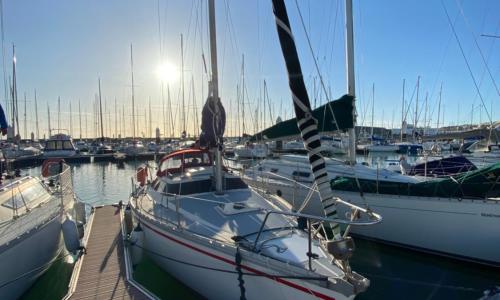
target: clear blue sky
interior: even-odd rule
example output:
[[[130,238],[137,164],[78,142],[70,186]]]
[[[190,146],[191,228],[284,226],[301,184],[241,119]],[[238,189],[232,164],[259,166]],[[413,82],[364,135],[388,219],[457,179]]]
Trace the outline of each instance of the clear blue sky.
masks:
[[[207,92],[207,77],[203,70],[202,52],[209,59],[207,32],[207,5],[205,0],[168,1],[90,0],[83,1],[25,0],[3,0],[7,75],[11,74],[12,42],[16,45],[21,134],[23,130],[23,97],[25,92],[28,100],[28,132],[34,131],[33,93],[37,89],[41,135],[47,131],[47,104],[51,109],[52,127],[57,128],[57,97],[61,97],[61,127],[69,129],[69,102],[73,108],[73,136],[79,137],[78,100],[82,105],[84,132],[86,115],[88,135],[94,135],[94,98],[97,91],[97,77],[101,78],[103,98],[106,102],[105,129],[115,131],[115,96],[120,117],[125,114],[127,135],[131,130],[130,43],[133,43],[138,129],[147,135],[148,100],[152,103],[152,126],[164,130],[160,84],[156,70],[163,60],[180,67],[180,34],[184,35],[185,55],[185,92],[188,132],[196,133],[195,105],[199,114]],[[436,123],[439,86],[443,83],[442,98],[445,124],[470,123],[472,106],[475,105],[474,122],[487,120],[485,110],[480,108],[480,99],[449,24],[441,1],[354,1],[355,39],[355,62],[357,85],[358,124],[370,125],[372,88],[375,83],[375,125],[399,126],[401,117],[402,81],[406,78],[406,98],[410,98],[420,74],[420,102],[429,94],[428,108],[432,125]],[[227,134],[235,134],[237,121],[244,119],[237,114],[236,87],[241,81],[241,54],[245,54],[245,78],[248,95],[245,105],[245,124],[247,133],[254,130],[255,111],[264,112],[269,126],[269,108],[258,103],[266,79],[274,119],[279,115],[291,117],[292,107],[283,60],[277,37],[270,0],[247,1],[239,0],[216,0],[221,97],[228,115]],[[481,37],[481,34],[500,35],[500,2],[496,0],[469,1],[443,0],[451,18],[486,105],[494,120],[500,119],[500,98],[473,39],[475,37],[496,83],[500,86],[500,47],[498,38]],[[344,4],[343,0],[297,0],[324,79],[333,97],[337,98],[345,93]],[[311,100],[318,105],[326,100],[318,90],[315,102],[314,80],[318,88],[318,77],[299,17],[296,1],[286,1]],[[181,131],[180,94],[180,78],[169,83],[177,134]],[[161,35],[158,26],[158,4],[160,9]],[[424,121],[424,110],[422,105],[419,123]],[[195,107],[192,98],[192,77],[194,83]],[[413,107],[408,114],[412,124]]]

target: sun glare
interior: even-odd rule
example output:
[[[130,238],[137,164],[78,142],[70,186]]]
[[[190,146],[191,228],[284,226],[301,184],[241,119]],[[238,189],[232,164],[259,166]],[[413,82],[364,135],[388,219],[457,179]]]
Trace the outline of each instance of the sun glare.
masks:
[[[156,73],[157,75],[160,80],[161,81],[167,83],[171,83],[175,81],[178,77],[178,71],[175,65],[174,65],[169,62],[164,62],[157,66]]]

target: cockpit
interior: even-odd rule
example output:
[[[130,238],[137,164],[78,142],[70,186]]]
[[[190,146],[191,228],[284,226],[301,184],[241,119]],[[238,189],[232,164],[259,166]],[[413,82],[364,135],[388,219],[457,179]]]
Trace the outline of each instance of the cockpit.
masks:
[[[171,174],[171,175],[176,174],[182,173],[188,169],[192,168],[205,167],[209,167],[213,165],[212,160],[210,154],[207,150],[195,149],[188,149],[175,152],[163,158],[160,163],[160,167],[157,174],[159,177]]]

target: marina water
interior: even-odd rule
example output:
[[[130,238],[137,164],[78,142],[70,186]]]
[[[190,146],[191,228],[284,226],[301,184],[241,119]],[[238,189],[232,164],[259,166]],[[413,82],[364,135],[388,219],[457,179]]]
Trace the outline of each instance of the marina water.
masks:
[[[395,247],[361,239],[356,239],[357,250],[351,262],[353,269],[370,279],[371,285],[367,292],[359,295],[358,299],[479,299],[484,291],[500,285],[500,273],[498,269],[478,265]],[[136,168],[144,162],[130,162],[120,165],[108,162],[72,165],[74,186],[76,194],[83,201],[92,205],[104,205],[127,201],[131,190],[131,178],[135,173]],[[201,297],[159,268],[145,255],[143,260],[135,267],[134,278],[162,299],[201,299]],[[61,299],[66,293],[74,261],[58,260],[52,266],[22,298],[28,300]],[[390,157],[360,157],[372,165],[378,162],[382,165],[386,159],[398,159],[398,155]],[[23,173],[38,176],[41,168],[23,169]],[[471,245],[471,247],[498,247],[498,245]],[[234,284],[238,284],[236,278]]]

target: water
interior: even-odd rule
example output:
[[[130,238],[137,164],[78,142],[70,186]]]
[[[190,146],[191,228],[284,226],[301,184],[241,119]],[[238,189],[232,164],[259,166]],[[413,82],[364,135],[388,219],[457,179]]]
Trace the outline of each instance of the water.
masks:
[[[476,299],[481,297],[483,291],[500,284],[500,271],[496,269],[463,262],[363,240],[356,239],[357,250],[351,261],[353,270],[368,277],[371,281],[371,285],[367,292],[359,295],[358,299]],[[127,201],[131,188],[131,178],[134,174],[137,164],[127,162],[122,169],[115,164],[105,162],[99,163],[76,165],[72,166],[75,190],[79,198],[88,203],[95,205],[116,203],[120,201]],[[135,269],[134,278],[140,282],[162,299],[200,299],[201,297],[167,274],[154,264],[150,258],[146,257]],[[60,299],[65,294],[73,265],[61,260],[53,265],[45,275],[41,277],[29,291],[23,296],[23,300]],[[363,157],[372,165],[379,161],[383,161],[387,158]],[[39,175],[39,168],[24,170],[33,175]],[[498,247],[498,245],[470,245],[482,247]],[[397,159],[397,156],[387,156],[388,159]]]

